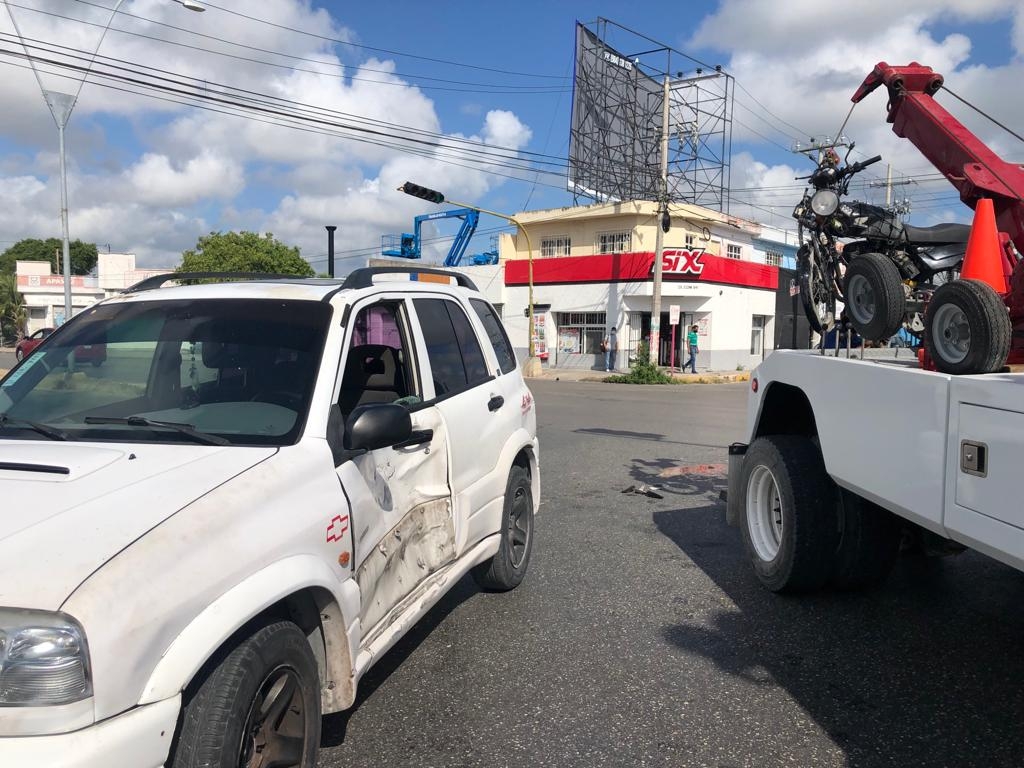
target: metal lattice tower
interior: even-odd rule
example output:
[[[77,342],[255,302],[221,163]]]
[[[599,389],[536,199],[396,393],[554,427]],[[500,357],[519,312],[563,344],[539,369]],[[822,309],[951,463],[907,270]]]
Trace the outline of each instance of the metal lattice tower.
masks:
[[[711,67],[609,20],[600,19],[589,25],[577,24],[573,113],[570,132],[570,166],[569,187],[576,200],[655,200],[659,198],[659,145],[665,75],[670,76],[669,201],[688,202],[728,212],[733,87],[732,78],[717,67]],[[681,71],[675,66],[684,61],[687,71]]]

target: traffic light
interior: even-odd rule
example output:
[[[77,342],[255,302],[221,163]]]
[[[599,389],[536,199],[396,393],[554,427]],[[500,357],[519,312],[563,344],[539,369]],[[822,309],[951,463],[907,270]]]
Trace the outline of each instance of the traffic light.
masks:
[[[445,199],[444,195],[440,192],[407,181],[398,189],[405,193],[428,201],[437,204],[443,203]]]

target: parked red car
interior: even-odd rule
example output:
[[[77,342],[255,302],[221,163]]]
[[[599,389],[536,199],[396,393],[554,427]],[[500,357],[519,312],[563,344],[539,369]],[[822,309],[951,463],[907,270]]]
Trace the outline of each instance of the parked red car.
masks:
[[[42,328],[30,335],[22,338],[15,346],[16,359],[20,361],[29,355],[49,336],[54,332],[55,328]],[[106,359],[106,344],[101,344],[77,346],[75,352],[75,360],[80,363],[90,363],[97,367],[101,366]]]

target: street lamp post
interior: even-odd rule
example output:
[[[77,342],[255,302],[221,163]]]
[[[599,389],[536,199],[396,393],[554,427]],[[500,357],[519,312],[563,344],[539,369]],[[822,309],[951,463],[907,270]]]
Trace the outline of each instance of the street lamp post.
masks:
[[[506,220],[515,225],[523,234],[526,241],[528,253],[528,310],[529,318],[528,333],[529,337],[528,352],[528,358],[524,367],[524,375],[528,377],[538,377],[542,371],[540,360],[536,355],[535,339],[534,293],[532,245],[527,228],[514,217],[473,205],[445,199],[443,193],[411,183],[407,182],[397,189],[407,194],[438,204],[445,202],[449,204],[474,210]]]
[[[43,97],[57,126],[59,143],[59,159],[61,206],[62,250],[65,308],[64,321],[70,320],[72,313],[72,279],[70,253],[65,135],[66,127],[85,81],[85,76],[79,84],[78,91],[73,95],[51,90],[44,87],[31,55],[26,48],[27,56]],[[101,33],[89,65],[90,68],[109,29],[124,0],[117,0],[109,18]],[[198,12],[206,11],[204,6],[194,0],[172,0],[187,9]],[[19,40],[25,41],[8,1],[3,0]]]

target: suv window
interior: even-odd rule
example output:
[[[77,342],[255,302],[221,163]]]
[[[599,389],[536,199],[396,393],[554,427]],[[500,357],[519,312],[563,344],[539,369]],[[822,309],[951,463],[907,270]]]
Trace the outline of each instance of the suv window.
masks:
[[[409,352],[408,337],[400,304],[391,302],[372,305],[360,310],[354,319],[352,336],[346,359],[338,403],[343,416],[347,417],[357,406],[370,403],[401,403],[411,405],[419,401],[415,372]]]
[[[330,305],[318,301],[255,299],[179,299],[100,304],[78,316],[0,385],[0,410],[13,418],[49,423],[81,440],[128,442],[193,442],[192,438],[178,430],[143,426],[135,417],[181,424],[236,444],[287,445],[297,441],[308,410],[331,315]],[[103,345],[106,354],[102,366],[84,366],[77,364],[78,349]],[[6,431],[30,439],[43,439],[36,433],[7,425]]]
[[[505,331],[493,308],[485,300],[471,299],[470,303],[482,323],[493,348],[502,373],[508,373],[516,368],[516,359],[512,347]]]
[[[437,396],[455,393],[477,385],[490,378],[481,348],[464,311],[454,302],[438,299],[414,299],[414,305],[424,334],[435,390]]]

